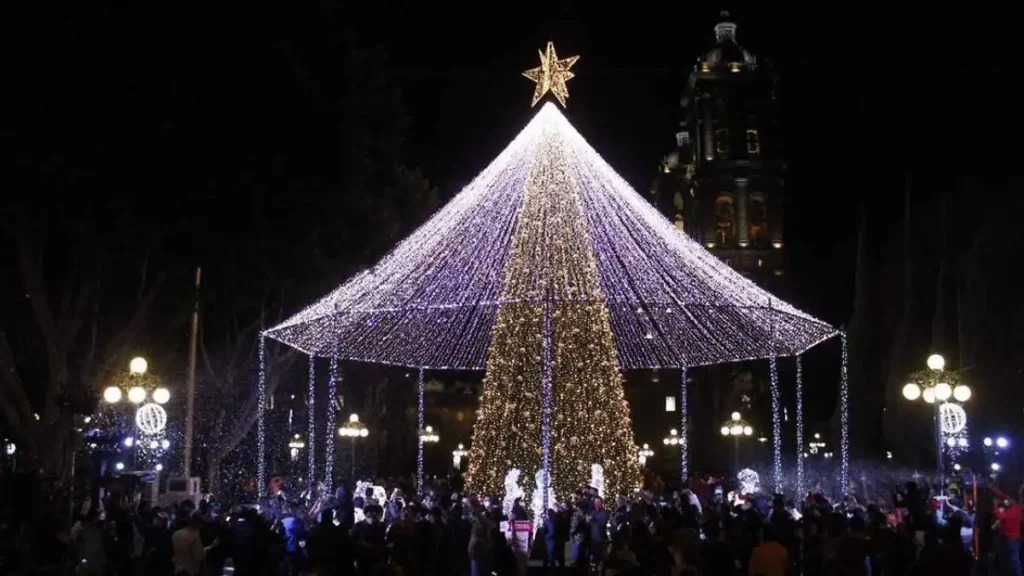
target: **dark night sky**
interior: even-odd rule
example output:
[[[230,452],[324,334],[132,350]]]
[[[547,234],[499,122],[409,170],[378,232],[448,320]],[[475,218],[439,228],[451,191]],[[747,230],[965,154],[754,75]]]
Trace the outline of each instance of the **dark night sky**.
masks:
[[[866,10],[830,13],[762,8],[733,10],[739,43],[760,58],[769,58],[782,73],[781,98],[789,167],[790,194],[786,214],[786,230],[792,273],[801,289],[793,296],[797,304],[836,324],[847,321],[851,306],[856,217],[866,198],[900,197],[904,170],[935,169],[923,179],[926,188],[946,180],[940,173],[955,148],[966,157],[977,152],[964,144],[988,130],[983,119],[1010,96],[994,88],[1009,81],[1001,71],[1014,63],[986,57],[1004,40],[979,17],[936,13],[911,15]],[[647,192],[661,156],[671,148],[680,112],[678,100],[696,57],[711,47],[719,8],[688,5],[670,9],[617,5],[614,12],[571,8],[571,1],[502,13],[500,22],[490,22],[481,11],[438,15],[433,4],[398,11],[384,6],[356,28],[365,39],[383,44],[388,50],[412,120],[406,162],[419,166],[448,195],[470,181],[511,139],[533,114],[528,105],[533,86],[520,72],[537,64],[537,50],[553,39],[560,55],[581,55],[571,82],[567,116],[587,139],[638,191]],[[981,98],[966,87],[980,84],[994,87]],[[975,100],[981,107],[972,118],[961,106]]]
[[[861,209],[900,211],[905,171],[915,172],[915,189],[925,195],[952,185],[958,175],[1001,167],[1015,147],[1014,115],[1018,91],[1010,84],[1019,77],[1018,51],[1012,44],[1012,31],[996,14],[937,13],[901,14],[864,5],[840,11],[782,9],[762,5],[732,9],[739,43],[761,59],[771,59],[781,74],[780,96],[789,169],[785,233],[794,304],[838,326],[848,321],[852,305],[856,223]],[[531,118],[532,84],[520,72],[538,65],[537,50],[553,40],[561,56],[578,55],[566,116],[584,136],[641,194],[648,190],[661,157],[670,150],[681,114],[678,102],[695,59],[714,44],[713,29],[720,7],[689,3],[616,3],[612,11],[567,1],[478,5],[474,10],[439,9],[436,3],[373,2],[354,9],[339,2],[340,17],[364,45],[380,44],[388,51],[392,76],[401,86],[410,122],[403,162],[420,169],[449,197],[483,169]],[[53,47],[72,17],[36,4],[38,28],[22,26],[17,37],[15,72],[44,79],[32,98],[51,90],[52,82],[67,81],[54,89],[81,93],[83,103],[106,97],[108,89],[131,125],[131,115],[160,117],[175,95],[135,85],[124,91],[118,81],[134,66],[159,76],[161,66],[195,66],[194,75],[207,81],[198,62],[244,46],[253,51],[248,59],[269,69],[270,43],[261,34],[290,28],[290,3],[251,3],[215,13],[183,7],[156,7],[142,17],[125,7],[92,9],[76,30],[93,49],[69,65],[76,73],[52,80],[43,68]],[[257,77],[215,79],[233,86],[219,97],[243,97],[255,90],[272,91]],[[238,141],[270,130],[240,114],[251,134],[234,135]],[[175,104],[200,110],[208,105],[206,94],[190,95],[197,99]],[[199,124],[198,142],[217,134],[218,124]],[[174,161],[191,161],[193,149],[176,150]],[[89,141],[93,134],[80,130],[70,136]],[[165,53],[154,49],[163,42],[174,47]],[[94,21],[107,27],[90,35]],[[165,60],[145,61],[152,52]],[[107,126],[94,127],[102,137]]]

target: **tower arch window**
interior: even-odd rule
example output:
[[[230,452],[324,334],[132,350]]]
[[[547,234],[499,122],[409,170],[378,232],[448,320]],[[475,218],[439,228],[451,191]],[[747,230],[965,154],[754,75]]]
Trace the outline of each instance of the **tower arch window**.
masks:
[[[748,159],[756,159],[760,157],[760,144],[759,133],[757,129],[748,129],[746,132],[746,142]]]
[[[729,153],[729,129],[721,128],[715,131],[715,149],[717,154],[722,158],[728,157]]]
[[[766,241],[768,233],[767,228],[767,210],[764,195],[760,193],[754,193],[749,196],[748,213],[748,236],[750,240],[755,246]]]
[[[722,194],[715,200],[716,234],[716,239],[723,245],[732,243],[734,241],[736,232],[735,227],[735,215],[736,213],[734,201],[730,195]]]

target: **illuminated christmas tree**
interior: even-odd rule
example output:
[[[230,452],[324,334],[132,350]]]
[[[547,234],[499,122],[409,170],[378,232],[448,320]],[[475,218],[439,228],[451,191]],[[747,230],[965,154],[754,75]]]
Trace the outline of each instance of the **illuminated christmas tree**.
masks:
[[[675,369],[760,358],[796,355],[837,333],[831,326],[766,293],[677,229],[631,187],[595,151],[552,103],[548,101],[502,153],[449,203],[373,267],[360,272],[325,297],[263,334],[312,355],[405,366],[427,371],[486,370],[485,385],[469,457],[468,486],[477,492],[500,493],[509,470],[516,467],[526,479],[547,468],[559,499],[589,482],[592,464],[602,465],[606,493],[613,496],[635,487],[639,480],[637,454],[620,369]],[[559,60],[550,44],[539,67],[525,74],[537,83],[534,104],[550,92],[564,105],[574,57]],[[681,389],[681,469],[686,470],[686,401]],[[776,470],[781,468],[781,436],[774,436]]]
[[[531,154],[522,157],[529,162],[519,218],[512,234],[510,256],[505,266],[503,288],[486,367],[487,375],[471,448],[467,478],[469,488],[486,493],[498,493],[507,470],[516,467],[531,477],[544,466],[546,453],[556,495],[563,498],[588,483],[592,464],[599,463],[609,472],[606,482],[611,492],[632,490],[638,484],[638,470],[628,406],[625,400],[614,341],[573,167],[570,148],[556,125],[543,129]],[[544,434],[545,422],[550,422],[550,434]]]

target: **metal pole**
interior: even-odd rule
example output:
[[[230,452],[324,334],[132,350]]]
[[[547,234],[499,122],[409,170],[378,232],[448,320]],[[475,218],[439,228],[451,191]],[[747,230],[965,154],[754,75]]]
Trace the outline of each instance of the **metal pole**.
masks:
[[[734,439],[734,472],[738,472],[740,470],[739,463],[739,436],[735,434]]]
[[[936,439],[936,454],[937,460],[936,464],[939,493],[944,495],[945,491],[944,486],[945,481],[944,476],[943,447],[941,428],[941,424],[940,409],[941,403],[936,401],[936,408],[934,416],[934,420]]]
[[[351,439],[351,453],[350,474],[351,482],[356,482],[355,469],[355,459],[356,455],[355,448],[355,438],[354,435]]]
[[[424,450],[424,442],[422,436],[424,429],[424,403],[425,379],[424,369],[420,367],[418,378],[418,427],[417,438],[418,442],[417,463],[417,490],[420,495],[423,495],[425,473]]]
[[[183,464],[185,479],[191,478],[192,449],[193,447],[194,421],[195,381],[197,342],[199,326],[199,292],[201,280],[201,267],[197,267],[195,274],[195,288],[191,326],[190,342],[186,386],[186,414]]]
[[[680,381],[680,468],[681,489],[687,487],[689,465],[688,464],[688,392],[687,369],[684,365],[681,370]]]

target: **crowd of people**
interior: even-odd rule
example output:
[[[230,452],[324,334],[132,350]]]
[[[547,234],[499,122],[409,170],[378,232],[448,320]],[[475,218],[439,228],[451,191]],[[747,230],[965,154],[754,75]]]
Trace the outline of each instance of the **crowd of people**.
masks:
[[[996,491],[993,505],[976,506],[954,490],[937,497],[925,483],[908,482],[881,501],[861,501],[850,495],[835,503],[816,493],[798,501],[757,493],[736,496],[732,485],[702,483],[700,488],[602,497],[595,488],[584,488],[563,502],[553,502],[543,518],[535,519],[521,500],[503,506],[501,497],[463,494],[441,483],[415,498],[409,486],[392,488],[387,498],[361,484],[359,492],[343,487],[330,495],[305,494],[291,499],[282,491],[257,505],[223,511],[203,500],[196,506],[189,500],[164,509],[124,498],[85,510],[71,532],[77,573],[83,575],[217,576],[228,573],[244,576],[317,574],[402,575],[434,574],[509,575],[544,573],[631,575],[914,575],[1020,574],[1021,506]],[[527,521],[537,529],[531,541],[510,535],[509,526]]]

